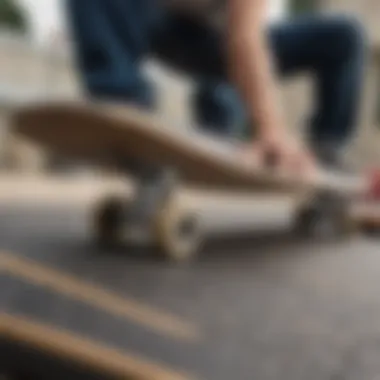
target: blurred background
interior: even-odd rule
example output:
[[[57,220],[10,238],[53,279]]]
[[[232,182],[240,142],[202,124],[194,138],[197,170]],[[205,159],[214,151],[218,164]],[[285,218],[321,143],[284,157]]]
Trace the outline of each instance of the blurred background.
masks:
[[[81,97],[71,56],[71,49],[63,12],[61,0],[0,0],[0,163],[1,171],[9,171],[47,173],[55,170],[52,159],[38,149],[15,139],[8,134],[7,117],[12,108],[25,99],[41,98],[54,96]],[[380,155],[380,140],[378,136],[380,128],[380,61],[379,57],[380,31],[378,20],[380,16],[380,8],[375,0],[277,0],[274,4],[273,15],[278,18],[294,17],[301,12],[350,12],[358,16],[367,28],[371,43],[366,83],[359,129],[360,133],[348,153],[350,160],[356,165],[370,165],[379,161]],[[191,82],[154,62],[149,62],[146,68],[147,72],[157,84],[161,92],[159,110],[176,125],[185,126],[192,120],[188,105],[188,99],[192,89]],[[307,115],[311,100],[309,79],[301,77],[281,83],[289,125],[299,130]]]

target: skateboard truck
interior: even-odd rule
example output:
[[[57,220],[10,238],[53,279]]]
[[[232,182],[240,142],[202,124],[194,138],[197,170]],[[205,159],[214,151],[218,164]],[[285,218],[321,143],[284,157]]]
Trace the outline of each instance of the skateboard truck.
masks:
[[[336,191],[337,187],[343,189],[341,182],[327,190],[317,192],[312,200],[308,200],[300,209],[296,218],[296,231],[304,236],[314,236],[323,237],[330,236],[345,237],[355,231],[378,233],[380,222],[378,207],[380,199],[380,172],[377,170],[370,172],[368,176],[363,176],[355,190],[350,189],[346,189],[342,191]]]
[[[107,247],[130,242],[154,242],[165,256],[176,261],[182,261],[189,258],[195,254],[198,248],[200,232],[198,217],[179,202],[179,180],[176,170],[170,167],[163,167],[152,165],[145,165],[129,159],[122,159],[116,166],[119,171],[126,175],[132,176],[136,185],[132,201],[122,197],[106,197],[99,205],[94,216],[96,240],[101,247]]]
[[[335,192],[324,191],[314,195],[313,199],[303,204],[298,210],[296,214],[295,229],[296,233],[304,237],[331,238],[343,237],[349,235],[353,229],[353,224],[350,212],[350,201],[342,196],[338,196]]]

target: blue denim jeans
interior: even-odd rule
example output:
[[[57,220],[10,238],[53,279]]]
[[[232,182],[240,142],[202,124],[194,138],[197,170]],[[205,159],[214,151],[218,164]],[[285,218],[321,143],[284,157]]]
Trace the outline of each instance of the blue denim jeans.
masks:
[[[145,79],[141,69],[143,60],[151,56],[191,77],[198,85],[193,104],[199,122],[223,133],[231,133],[231,129],[248,128],[246,114],[238,95],[228,80],[225,46],[223,36],[213,30],[186,17],[160,9],[155,0],[66,0],[68,18],[71,24],[78,60],[78,64],[85,88],[89,96],[99,98],[104,97],[133,102],[146,106],[154,106],[154,86]],[[308,126],[310,130],[310,139],[312,144],[332,143],[338,145],[344,145],[353,133],[357,118],[366,50],[366,40],[361,26],[357,21],[346,16],[330,16],[308,15],[268,28],[268,37],[278,73],[283,76],[309,72],[315,80],[315,91],[314,106]]]

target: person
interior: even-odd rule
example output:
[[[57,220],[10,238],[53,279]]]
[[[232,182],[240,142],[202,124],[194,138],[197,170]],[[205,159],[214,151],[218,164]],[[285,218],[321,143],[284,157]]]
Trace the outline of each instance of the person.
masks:
[[[146,107],[153,107],[155,102],[154,86],[144,77],[142,66],[146,58],[153,57],[191,77],[198,86],[194,106],[199,119],[222,130],[228,124],[232,126],[240,114],[252,129],[251,137],[242,144],[244,153],[260,152],[261,158],[286,168],[309,171],[320,165],[340,166],[342,151],[353,135],[357,119],[366,51],[366,38],[361,24],[350,16],[309,14],[276,23],[267,23],[268,0],[66,0],[67,13],[73,37],[78,65],[87,94],[91,97],[122,100]],[[286,124],[277,92],[277,81],[280,77],[309,72],[315,82],[315,101],[308,127],[307,141],[303,144],[293,137]]]

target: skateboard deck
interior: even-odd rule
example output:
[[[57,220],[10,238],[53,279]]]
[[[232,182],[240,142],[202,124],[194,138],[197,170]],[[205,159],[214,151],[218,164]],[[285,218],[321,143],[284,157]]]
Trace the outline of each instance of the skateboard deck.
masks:
[[[157,121],[155,117],[135,108],[101,104],[56,103],[54,104],[38,104],[21,109],[14,116],[13,123],[15,132],[47,148],[64,155],[100,165],[107,165],[128,169],[130,164],[146,164],[174,168],[180,175],[181,181],[199,187],[244,191],[269,191],[278,192],[329,188],[349,194],[362,192],[365,185],[362,179],[354,176],[347,176],[324,173],[316,178],[306,180],[294,175],[265,170],[242,163],[239,142],[226,139],[220,139],[191,131],[184,131],[175,126],[169,126],[164,122]]]

